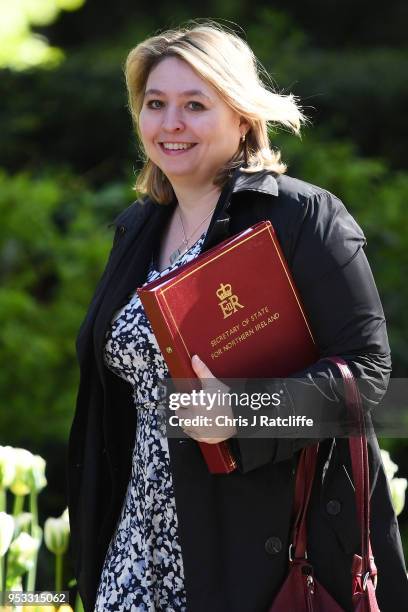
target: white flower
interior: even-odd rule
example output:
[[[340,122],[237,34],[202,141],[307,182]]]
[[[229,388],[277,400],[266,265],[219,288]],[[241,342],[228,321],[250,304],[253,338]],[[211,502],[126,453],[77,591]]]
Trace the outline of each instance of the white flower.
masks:
[[[394,478],[389,482],[394,510],[396,515],[400,514],[404,507],[405,501],[405,493],[407,486],[407,479],[403,478]]]
[[[34,459],[32,453],[25,449],[17,448],[13,448],[13,457],[15,468],[15,474],[10,486],[10,490],[16,495],[27,495],[30,491],[30,486],[32,478],[31,472]]]
[[[33,565],[39,545],[38,539],[33,537],[25,532],[21,532],[17,538],[10,544],[8,559],[8,566],[10,569],[12,575],[16,575],[29,570]]]
[[[60,517],[63,520],[69,525],[70,524],[69,519],[69,515],[68,506],[63,512]]]
[[[407,479],[403,478],[394,478],[395,473],[398,471],[398,465],[391,460],[389,452],[381,448],[381,455],[387,479],[389,484],[393,506],[396,515],[399,515],[403,509],[405,502],[405,493],[407,486]]]
[[[386,475],[389,480],[393,478],[395,474],[398,470],[398,465],[393,462],[390,457],[390,453],[387,451],[383,449],[381,449],[381,455]]]
[[[14,449],[9,446],[0,446],[0,489],[9,487],[13,479],[15,474],[14,453]]]
[[[65,553],[68,547],[70,530],[69,529],[69,525],[64,518],[49,518],[45,520],[44,529],[44,539],[47,547],[53,554],[61,554]]]
[[[34,455],[29,473],[29,477],[30,489],[38,493],[47,485],[47,481],[45,476],[45,472],[46,462],[42,457],[38,455]]]
[[[14,532],[14,520],[12,516],[4,512],[0,512],[0,558],[4,556],[7,551],[8,550],[12,540]]]
[[[23,512],[14,517],[15,525],[15,532],[16,538],[22,531],[30,532],[30,527],[32,520],[32,513],[28,512]]]
[[[39,492],[46,486],[47,482],[45,475],[45,470],[46,462],[40,455],[34,455],[26,449],[18,448],[13,449],[12,458],[15,470],[13,478],[9,486],[11,491],[16,495],[26,495],[31,492]]]

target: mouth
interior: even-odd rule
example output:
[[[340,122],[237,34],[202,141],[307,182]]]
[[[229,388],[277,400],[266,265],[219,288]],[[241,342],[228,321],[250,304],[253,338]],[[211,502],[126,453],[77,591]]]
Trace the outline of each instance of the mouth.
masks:
[[[159,145],[162,151],[167,155],[173,156],[182,155],[188,152],[194,148],[198,143],[172,143],[173,147],[169,148],[165,147],[163,142],[160,142]]]

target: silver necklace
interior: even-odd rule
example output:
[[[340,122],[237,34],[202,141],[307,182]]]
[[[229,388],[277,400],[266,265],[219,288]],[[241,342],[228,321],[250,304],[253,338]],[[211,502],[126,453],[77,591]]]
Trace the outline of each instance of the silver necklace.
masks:
[[[190,239],[201,225],[205,222],[215,209],[215,206],[209,213],[196,227],[190,234],[188,238],[186,235],[185,229],[180,210],[177,208],[178,213],[180,220],[183,232],[184,238],[182,243],[171,253],[169,258],[170,264],[175,263],[187,250],[187,246]]]

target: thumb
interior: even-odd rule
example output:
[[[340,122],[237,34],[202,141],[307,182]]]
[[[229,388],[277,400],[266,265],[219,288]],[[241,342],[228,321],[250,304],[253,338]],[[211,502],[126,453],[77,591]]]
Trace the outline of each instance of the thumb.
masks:
[[[206,365],[198,356],[199,355],[194,355],[192,358],[192,367],[197,376],[201,379],[215,378],[214,377],[214,376],[207,366]]]

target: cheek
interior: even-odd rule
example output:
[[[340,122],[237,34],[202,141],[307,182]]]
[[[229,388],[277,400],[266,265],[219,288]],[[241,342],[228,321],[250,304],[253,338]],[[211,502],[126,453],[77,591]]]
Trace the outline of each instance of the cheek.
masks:
[[[206,142],[212,145],[220,145],[224,138],[221,138],[221,135],[229,131],[226,130],[222,120],[218,116],[217,118],[211,117],[204,117],[199,120],[195,123],[194,129],[195,133],[201,138],[203,142]]]
[[[155,123],[150,116],[147,115],[142,111],[139,116],[139,129],[143,139],[146,141],[153,137],[155,129]]]
[[[229,149],[235,142],[235,136],[239,137],[238,129],[236,124],[227,113],[226,115],[221,114],[204,120],[201,126],[202,133],[206,135],[212,142],[217,143],[221,149]]]

